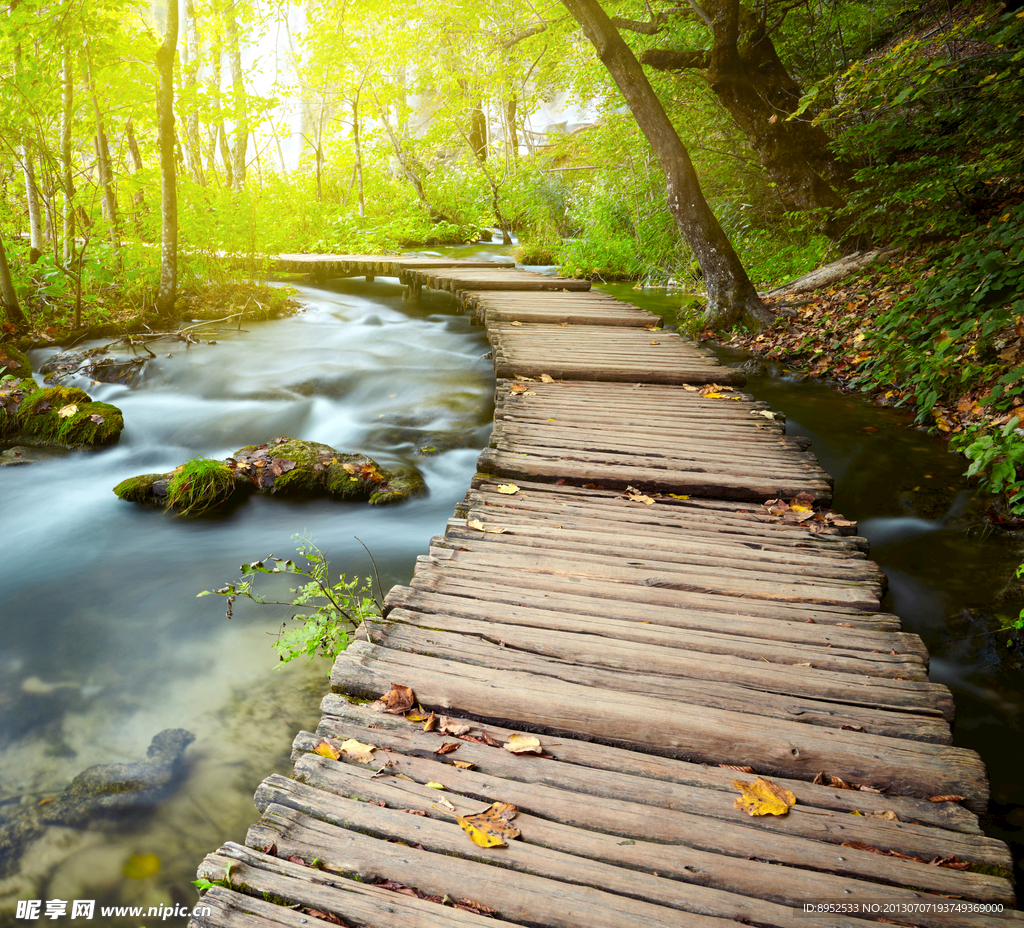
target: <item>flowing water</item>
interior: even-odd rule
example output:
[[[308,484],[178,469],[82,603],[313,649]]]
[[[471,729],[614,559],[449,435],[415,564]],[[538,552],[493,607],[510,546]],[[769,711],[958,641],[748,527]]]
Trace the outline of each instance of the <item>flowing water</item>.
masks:
[[[366,576],[371,567],[355,535],[374,552],[384,588],[409,579],[415,560],[464,494],[490,429],[493,377],[483,333],[452,313],[448,298],[430,295],[418,308],[403,304],[394,280],[299,288],[308,310],[294,317],[210,332],[217,344],[188,347],[166,341],[136,387],[89,386],[94,397],[120,405],[128,425],[118,446],[95,454],[72,454],[30,467],[0,469],[0,522],[4,546],[0,586],[0,814],[47,799],[86,766],[140,758],[157,731],[184,727],[195,734],[183,785],[150,815],[77,829],[53,827],[27,850],[17,874],[0,880],[0,925],[10,920],[16,899],[86,899],[143,906],[195,902],[190,882],[200,857],[225,839],[241,840],[254,817],[251,792],[269,772],[289,770],[288,749],[296,730],[315,725],[329,669],[325,661],[279,667],[269,645],[280,623],[279,611],[238,608],[228,623],[217,598],[194,595],[235,578],[240,562],[293,551],[292,533],[308,532],[329,555],[334,569]],[[835,477],[835,509],[859,522],[889,580],[888,608],[925,639],[932,655],[932,678],[952,688],[959,709],[955,743],[981,751],[992,777],[993,798],[987,831],[1012,842],[1019,861],[1024,808],[1020,655],[989,631],[1023,604],[995,600],[1020,557],[1005,538],[986,532],[960,460],[897,414],[777,369],[750,377],[747,389],[787,414],[789,433],[809,435],[822,465]],[[218,456],[282,434],[369,453],[382,464],[413,463],[424,472],[431,496],[394,507],[253,498],[226,516],[188,520],[118,501],[109,490],[125,476],[169,470],[192,455]],[[673,320],[678,299],[624,284],[605,289]],[[134,854],[158,856],[160,872],[141,880],[126,879],[122,868]],[[508,248],[467,246],[453,253],[486,259]],[[723,362],[738,365],[746,356],[721,348]],[[33,354],[36,368],[53,350]]]
[[[100,452],[59,456],[45,463],[0,469],[0,518],[3,542],[0,594],[0,816],[51,797],[87,766],[142,758],[153,736],[167,727],[194,732],[185,782],[153,815],[75,829],[54,827],[27,849],[17,873],[0,880],[0,924],[10,919],[18,899],[81,899],[149,905],[195,902],[192,880],[200,858],[226,839],[241,840],[255,816],[251,793],[272,770],[287,771],[290,742],[299,728],[315,726],[329,668],[325,660],[279,666],[271,645],[284,609],[237,608],[229,623],[220,597],[195,598],[197,593],[235,579],[242,561],[294,554],[293,534],[307,532],[330,558],[334,570],[366,576],[372,569],[355,535],[373,552],[384,588],[409,579],[415,561],[464,495],[490,430],[494,380],[485,337],[439,298],[410,309],[395,281],[354,281],[299,290],[307,310],[291,317],[234,328],[203,327],[215,344],[152,343],[158,354],[135,387],[84,384],[95,398],[121,406],[127,426],[118,445]],[[225,517],[186,519],[118,500],[110,489],[125,476],[170,470],[193,455],[219,457],[281,435],[321,441],[343,451],[363,451],[382,464],[415,464],[425,476],[430,496],[393,507],[253,497]],[[160,871],[144,879],[126,879],[122,868],[134,854],[159,857]],[[37,367],[57,349],[32,353]]]

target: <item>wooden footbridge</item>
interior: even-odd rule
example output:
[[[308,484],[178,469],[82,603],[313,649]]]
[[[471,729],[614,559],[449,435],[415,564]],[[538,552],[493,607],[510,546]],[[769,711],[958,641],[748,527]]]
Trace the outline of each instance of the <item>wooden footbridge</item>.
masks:
[[[879,611],[884,579],[852,525],[829,511],[830,481],[800,438],[786,437],[783,418],[741,391],[742,378],[647,313],[594,292],[583,282],[544,277],[492,264],[426,259],[289,257],[279,265],[348,276],[397,275],[415,296],[424,287],[449,291],[488,328],[497,378],[494,433],[465,501],[419,561],[410,585],[389,591],[384,619],[367,624],[334,666],[319,728],[295,738],[295,777],[269,776],[255,794],[260,816],[242,844],[227,843],[204,859],[198,875],[215,883],[202,898],[213,914],[192,919],[196,928],[294,928],[325,923],[359,928],[472,928],[502,922],[550,928],[723,928],[734,922],[782,928],[857,928],[866,922],[973,928],[1016,920],[1009,850],[978,828],[989,790],[978,755],[951,745],[952,699],[945,687],[928,682],[928,655],[920,639]],[[748,815],[736,784],[761,778],[796,798],[786,815]],[[478,846],[458,819],[502,841],[506,846]]]

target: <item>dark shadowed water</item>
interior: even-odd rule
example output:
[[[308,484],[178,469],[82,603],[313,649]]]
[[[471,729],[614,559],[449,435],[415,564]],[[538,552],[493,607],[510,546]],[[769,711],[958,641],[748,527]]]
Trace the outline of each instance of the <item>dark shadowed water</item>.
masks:
[[[0,816],[54,795],[85,767],[141,758],[156,732],[179,727],[195,733],[183,786],[151,815],[79,829],[53,828],[27,849],[17,873],[0,880],[0,924],[9,921],[18,899],[90,899],[146,905],[195,902],[194,870],[204,854],[226,839],[241,840],[254,817],[252,790],[272,770],[287,770],[290,742],[299,728],[316,725],[319,699],[327,689],[328,662],[291,663],[281,673],[271,646],[282,609],[239,609],[230,623],[217,596],[196,600],[196,593],[236,578],[241,562],[295,552],[291,534],[307,532],[329,556],[334,570],[367,576],[371,566],[355,535],[373,551],[385,589],[410,577],[416,559],[465,493],[490,430],[494,378],[484,335],[438,300],[409,309],[395,280],[299,288],[307,310],[293,317],[232,328],[203,328],[217,344],[153,343],[158,355],[135,387],[83,384],[94,397],[121,406],[127,427],[118,446],[97,453],[67,455],[42,464],[0,469],[0,630]],[[391,507],[253,498],[223,518],[183,519],[118,500],[110,489],[125,476],[170,470],[193,455],[224,457],[241,446],[285,435],[325,442],[342,451],[364,451],[383,464],[415,464],[425,475],[430,497]],[[122,869],[131,856],[151,854],[161,861],[157,875],[127,880]],[[36,369],[54,350],[33,352]]]

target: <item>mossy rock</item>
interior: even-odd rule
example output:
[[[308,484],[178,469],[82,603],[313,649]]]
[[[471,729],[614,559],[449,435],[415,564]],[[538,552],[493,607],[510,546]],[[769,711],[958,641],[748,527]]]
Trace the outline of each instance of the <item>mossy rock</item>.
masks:
[[[115,495],[126,501],[159,504],[182,513],[197,513],[220,507],[242,489],[278,496],[306,497],[327,496],[348,501],[366,501],[373,505],[391,504],[426,494],[427,489],[422,477],[415,468],[405,466],[389,471],[364,454],[341,452],[323,443],[280,437],[269,443],[245,446],[222,462],[196,459],[167,474],[148,474],[126,479],[114,487]]]
[[[12,346],[0,345],[0,376],[12,376],[18,379],[29,379],[33,376],[31,363],[25,354]]]
[[[23,399],[17,409],[16,415],[22,438],[45,444],[52,444],[70,448],[87,448],[108,445],[117,441],[124,426],[121,410],[110,404],[92,401],[86,391],[70,387],[51,387],[35,390]]]
[[[23,379],[19,381],[13,380],[0,381],[0,439],[18,433],[21,427],[17,413],[25,398],[40,389],[33,379]]]

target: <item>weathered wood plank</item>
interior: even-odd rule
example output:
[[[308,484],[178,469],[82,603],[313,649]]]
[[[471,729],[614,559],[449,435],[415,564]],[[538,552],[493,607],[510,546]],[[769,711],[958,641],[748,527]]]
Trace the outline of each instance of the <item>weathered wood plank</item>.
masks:
[[[811,779],[822,769],[848,780],[922,798],[934,795],[963,795],[971,811],[985,811],[989,789],[981,760],[974,751],[772,720],[772,737],[766,737],[764,722],[756,717],[704,708],[682,713],[669,702],[638,694],[609,692],[528,673],[482,668],[461,662],[432,658],[357,641],[335,665],[331,675],[334,690],[372,696],[387,690],[394,679],[414,688],[424,705],[496,720],[531,719],[538,727],[598,738],[604,741],[701,762],[751,765],[769,774]],[[887,696],[893,692],[892,682],[865,678],[866,687],[885,686]],[[928,684],[905,684],[912,687],[932,687]]]

